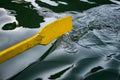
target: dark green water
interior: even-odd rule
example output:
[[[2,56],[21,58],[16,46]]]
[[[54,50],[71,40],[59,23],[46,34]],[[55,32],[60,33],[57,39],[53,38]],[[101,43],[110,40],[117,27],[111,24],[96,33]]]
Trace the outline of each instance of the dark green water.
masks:
[[[11,46],[35,34],[40,28],[40,27],[45,25],[59,18],[64,16],[71,15],[73,19],[73,30],[67,34],[61,37],[54,42],[46,46],[39,45],[27,51],[22,54],[15,57],[4,63],[0,64],[0,80],[120,80],[120,1],[116,0],[50,0],[0,0],[0,50],[6,49],[6,48]]]

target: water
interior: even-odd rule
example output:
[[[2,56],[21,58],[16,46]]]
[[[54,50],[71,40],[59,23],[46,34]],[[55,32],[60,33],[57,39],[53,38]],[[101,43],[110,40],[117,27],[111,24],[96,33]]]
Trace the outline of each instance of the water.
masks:
[[[70,0],[72,1],[66,0],[29,0],[5,0],[0,2],[0,38],[1,42],[0,43],[0,51],[15,44],[37,33],[38,30],[43,26],[59,18],[64,16],[71,15],[73,20],[73,30],[47,46],[39,45],[8,61],[0,65],[0,80],[28,80],[120,80],[120,38],[120,2],[117,0]]]

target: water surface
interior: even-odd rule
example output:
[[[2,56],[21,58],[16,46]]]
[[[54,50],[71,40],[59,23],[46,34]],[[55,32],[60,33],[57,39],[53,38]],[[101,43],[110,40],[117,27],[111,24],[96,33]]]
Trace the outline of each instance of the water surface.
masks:
[[[120,78],[120,36],[120,2],[117,0],[70,0],[72,1],[66,0],[12,0],[4,0],[0,2],[0,50],[6,49],[6,48],[11,46],[37,33],[41,27],[59,18],[69,15],[71,15],[73,20],[73,30],[65,35],[61,37],[51,44],[45,46],[39,45],[8,61],[0,65],[0,80],[8,80],[6,79],[13,80],[119,80]]]

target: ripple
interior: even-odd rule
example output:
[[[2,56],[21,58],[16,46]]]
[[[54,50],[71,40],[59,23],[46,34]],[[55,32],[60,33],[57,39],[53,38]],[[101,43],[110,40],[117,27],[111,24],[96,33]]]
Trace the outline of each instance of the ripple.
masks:
[[[16,25],[18,23],[15,17],[14,18],[14,14],[13,16],[10,11],[3,8],[0,8],[0,28],[3,28],[4,31],[5,24],[6,25],[14,22]],[[15,25],[14,27],[16,27]],[[12,26],[11,25],[11,27],[12,27]]]
[[[85,2],[86,2],[90,4],[95,4],[95,2],[93,2],[86,0],[79,0]]]
[[[120,4],[120,1],[116,0],[109,0],[112,2],[118,4]]]

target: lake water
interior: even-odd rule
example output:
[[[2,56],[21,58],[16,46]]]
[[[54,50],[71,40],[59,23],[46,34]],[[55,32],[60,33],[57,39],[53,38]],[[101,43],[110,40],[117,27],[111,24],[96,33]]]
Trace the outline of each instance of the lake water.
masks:
[[[0,80],[120,80],[120,0],[0,0],[0,51],[5,49],[15,44],[34,35],[38,32],[40,28],[53,21],[62,17],[68,16],[72,16],[73,24],[73,30],[61,37],[46,46],[40,45],[36,46],[9,60],[1,64],[0,65]]]

